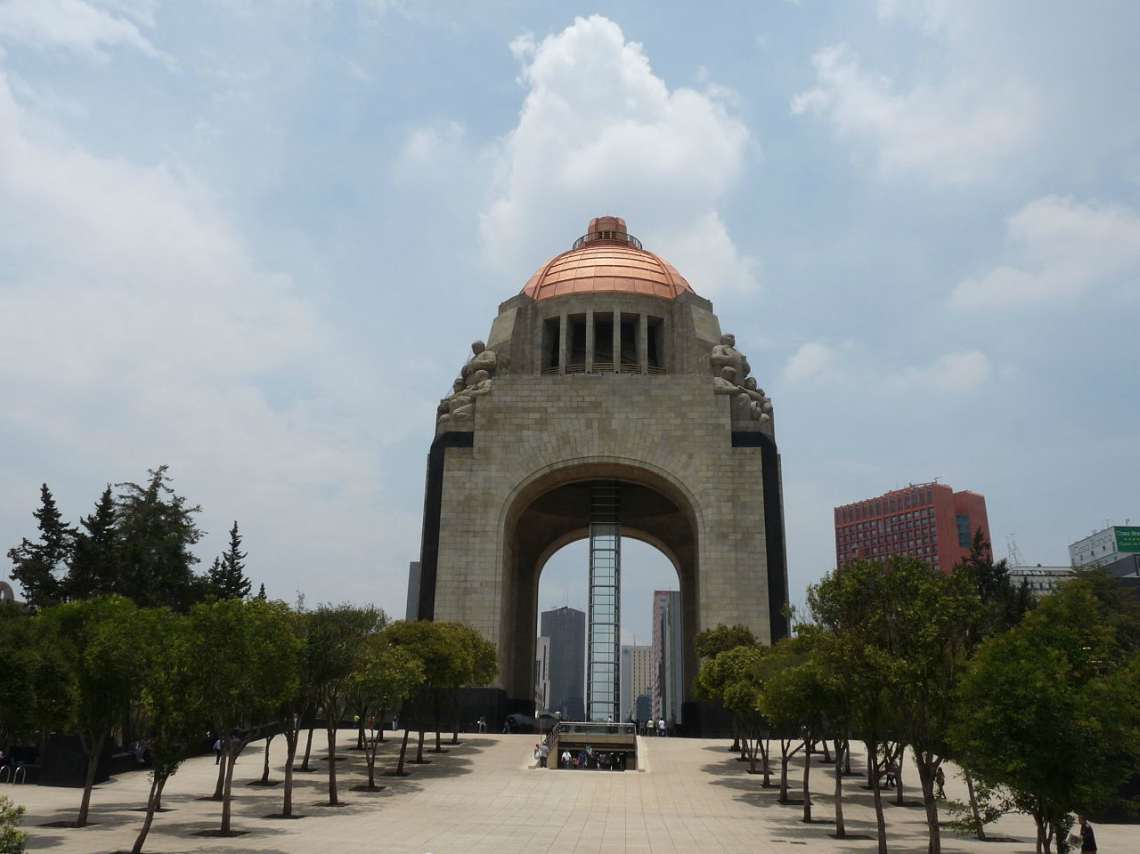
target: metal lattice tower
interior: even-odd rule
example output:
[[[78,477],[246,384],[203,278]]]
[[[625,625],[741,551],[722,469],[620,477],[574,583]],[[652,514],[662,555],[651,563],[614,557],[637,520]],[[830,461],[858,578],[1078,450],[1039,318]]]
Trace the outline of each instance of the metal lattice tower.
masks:
[[[620,696],[620,491],[618,482],[603,481],[592,484],[591,491],[588,638],[587,673],[587,720],[594,721],[618,720]]]

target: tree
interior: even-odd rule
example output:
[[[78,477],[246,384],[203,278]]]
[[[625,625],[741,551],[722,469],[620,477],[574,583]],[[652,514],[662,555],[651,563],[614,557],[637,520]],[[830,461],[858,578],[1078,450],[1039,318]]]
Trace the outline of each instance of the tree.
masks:
[[[818,585],[808,587],[809,611],[823,634],[817,641],[818,656],[850,707],[852,731],[866,742],[868,781],[871,786],[876,816],[878,854],[887,854],[886,829],[880,782],[890,758],[880,749],[890,732],[895,694],[900,673],[899,663],[890,645],[898,634],[896,592],[893,587],[891,564],[885,566],[877,561],[855,560],[845,565],[841,570],[827,574]]]
[[[756,757],[758,750],[762,757],[763,787],[770,785],[770,766],[767,742],[767,723],[758,706],[758,701],[763,688],[765,648],[755,645],[739,645],[718,651],[713,658],[705,660],[698,674],[696,685],[699,697],[719,703],[732,715],[734,728],[742,742],[742,750],[749,762],[749,773],[757,774]]]
[[[832,686],[819,659],[813,656],[813,643],[817,634],[802,626],[797,637],[782,640],[773,647],[763,663],[764,682],[755,702],[780,737],[782,761],[781,765],[780,802],[786,802],[788,793],[788,761],[802,746],[805,758],[802,782],[804,822],[812,822],[810,787],[811,755],[814,746],[824,735],[832,717],[832,708],[836,703],[832,695]],[[801,746],[792,748],[792,744],[798,740]]]
[[[58,708],[61,728],[78,735],[87,759],[84,788],[76,826],[86,826],[98,762],[112,729],[122,718],[131,703],[142,645],[139,640],[137,607],[123,597],[104,597],[69,603],[45,610],[40,617],[44,631],[40,636],[40,649],[48,651],[57,673],[67,685],[63,692],[68,704]]]
[[[4,650],[3,664],[0,668],[0,749],[6,749],[30,737],[37,727],[36,693],[38,670],[38,648],[35,636],[35,620],[18,612],[15,607],[0,606],[0,650]]]
[[[455,716],[452,744],[458,744],[459,718],[461,710],[459,699],[462,688],[482,687],[491,683],[498,673],[498,658],[496,646],[485,638],[478,630],[459,623],[452,623],[452,630],[457,633],[456,643],[466,652],[466,659],[463,663],[464,672],[459,682],[452,691]]]
[[[160,807],[163,790],[168,780],[178,769],[183,760],[193,755],[202,738],[202,721],[208,717],[208,710],[202,706],[207,687],[200,681],[210,676],[195,664],[196,641],[191,632],[190,620],[167,609],[147,609],[139,612],[139,637],[143,651],[139,675],[141,707],[147,724],[145,744],[151,758],[151,783],[144,822],[131,853],[140,854],[152,826],[155,814]]]
[[[387,619],[383,612],[370,606],[362,608],[349,605],[334,606],[322,606],[312,613],[309,628],[312,672],[316,678],[315,687],[316,702],[325,717],[328,743],[328,784],[329,806],[338,805],[336,766],[336,738],[337,730],[351,696],[352,683],[366,638],[383,628]]]
[[[257,598],[263,601],[267,599],[266,591],[264,583],[261,583],[258,590]]]
[[[190,550],[203,536],[193,517],[202,510],[171,489],[168,467],[164,465],[149,471],[149,480],[142,485],[131,482],[119,483],[115,509],[119,534],[118,564],[121,586],[119,592],[144,607],[169,606],[184,611],[198,598],[200,592],[192,568],[199,560]]]
[[[207,575],[207,587],[210,593],[220,599],[238,598],[243,599],[249,595],[251,588],[251,582],[244,574],[246,553],[241,551],[242,540],[236,520],[229,532],[229,544],[222,556],[216,558]]]
[[[286,605],[282,603],[229,599],[200,603],[191,609],[189,617],[190,630],[194,641],[192,649],[198,679],[203,688],[202,700],[211,717],[215,734],[223,741],[223,755],[219,773],[222,816],[219,835],[231,835],[231,789],[234,763],[252,736],[252,726],[270,721],[297,688],[301,644]]]
[[[364,700],[366,707],[375,710],[382,734],[384,710],[398,708],[409,699],[424,681],[423,662],[405,647],[395,646],[386,632],[381,632],[365,638],[356,670],[353,675],[353,692]],[[366,760],[368,771],[367,789],[374,790],[378,788],[375,782],[375,767],[380,739],[376,731],[372,727],[366,746]]]
[[[6,797],[0,794],[0,854],[23,854],[27,838],[26,834],[18,830],[18,824],[24,813],[24,807],[14,804]]]
[[[726,626],[722,624],[698,633],[695,639],[695,645],[698,656],[703,660],[711,661],[720,653],[742,646],[757,646],[757,641],[751,630],[742,625]],[[739,732],[736,728],[736,719],[734,715],[733,741],[730,750],[734,752],[739,750],[742,754],[741,759],[745,758],[746,750],[741,746]],[[722,702],[718,697],[708,696],[707,699],[717,702]]]
[[[81,599],[120,593],[116,552],[118,546],[116,510],[111,487],[107,485],[95,507],[93,513],[80,519],[80,529],[75,536],[68,574],[63,585],[68,599]]]
[[[61,601],[64,594],[63,586],[67,562],[71,556],[75,533],[73,528],[65,523],[47,484],[42,484],[41,489],[41,505],[33,514],[39,531],[39,541],[33,543],[26,539],[8,551],[8,556],[13,565],[11,576],[21,584],[27,603],[34,608],[43,608]]]
[[[1134,770],[1134,747],[1140,740],[1140,654],[1128,648],[1137,641],[1132,637],[1118,638],[1119,615],[1112,615],[1111,603],[1097,598],[1094,584],[1080,577],[1063,585],[1009,632],[993,636],[982,644],[959,689],[958,717],[952,730],[952,739],[963,758],[986,784],[1006,786],[1018,809],[1033,816],[1037,828],[1036,851],[1061,850],[1074,808],[1094,809],[1112,800],[1118,787]]]

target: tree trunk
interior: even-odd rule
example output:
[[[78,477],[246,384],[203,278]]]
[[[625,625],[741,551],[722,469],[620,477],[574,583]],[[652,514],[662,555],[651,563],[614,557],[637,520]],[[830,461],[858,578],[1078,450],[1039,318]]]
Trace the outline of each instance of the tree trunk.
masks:
[[[164,775],[160,777],[156,774],[152,784],[148,799],[147,811],[142,828],[131,850],[131,854],[141,854],[144,845],[152,825],[155,813],[160,807],[162,790],[168,778]]]
[[[833,761],[830,753],[827,738],[822,738],[821,742],[823,749],[823,756],[821,760],[822,764],[829,764]]]
[[[781,738],[781,767],[779,793],[778,802],[782,804],[787,802],[788,798],[788,761],[789,757],[788,748],[788,740]]]
[[[222,822],[220,832],[224,835],[228,835],[231,831],[231,795],[233,771],[240,748],[234,748],[235,739],[230,738],[223,761],[226,765],[225,782],[223,796]]]
[[[835,786],[834,795],[836,836],[840,839],[846,838],[845,825],[843,809],[843,777],[844,743],[836,739],[835,772]]]
[[[305,751],[303,760],[300,771],[307,772],[311,770],[309,765],[314,727],[310,726],[308,732]]]
[[[752,740],[751,747],[746,743],[746,748],[749,758],[749,771],[752,775],[756,773],[756,757],[757,743],[759,739]]]
[[[762,785],[763,788],[770,788],[771,785],[770,778],[771,769],[770,764],[770,747],[767,737],[764,737],[761,749],[763,778]],[[758,744],[761,739],[757,739]]]
[[[896,773],[896,791],[895,798],[897,806],[904,806],[903,777],[903,765],[905,757],[906,744],[900,744],[897,750],[897,754],[895,759]]]
[[[328,740],[328,782],[329,806],[338,806],[337,789],[336,748],[336,741],[337,733],[336,724],[330,720],[329,725],[326,731]]]
[[[405,772],[404,773],[405,758],[410,731],[405,727],[403,734],[402,740],[396,772],[396,776],[403,776]]]
[[[214,793],[211,799],[220,801],[223,796],[225,782],[226,764],[226,752],[228,749],[228,744],[229,738],[223,741],[221,761],[217,762],[218,772]]]
[[[282,815],[287,818],[292,817],[293,769],[299,738],[299,730],[292,729],[286,732],[287,744],[287,758],[284,775],[284,789]]]
[[[806,823],[811,823],[812,819],[810,791],[809,782],[811,763],[811,757],[813,742],[808,739],[805,743],[805,759],[802,788],[803,800],[803,816],[802,821]]]
[[[376,788],[375,777],[375,765],[377,754],[378,742],[373,734],[366,744],[366,760],[368,772],[368,788]]]
[[[385,710],[381,709],[378,713],[376,720],[377,727],[376,728],[379,738],[379,740],[382,744],[385,740],[384,735],[384,720]]]
[[[940,854],[940,833],[937,801],[934,796],[934,776],[939,763],[935,761],[931,761],[928,754],[915,751],[915,758],[920,780],[928,828],[928,854]]]
[[[367,710],[361,709],[362,714],[359,715],[357,731],[357,750],[366,750],[366,739],[365,730],[366,724],[363,712]]]
[[[851,752],[849,739],[843,739],[844,752],[844,773],[848,775],[852,775]]]
[[[986,836],[978,805],[974,786],[971,774],[964,768],[963,773],[967,786],[971,810],[975,826],[976,837],[980,840],[986,840]]]
[[[866,743],[869,769],[869,777],[871,781],[877,828],[878,854],[887,854],[887,845],[885,821],[879,779],[877,756],[877,745],[874,741]]]
[[[418,739],[417,754],[416,759],[412,761],[415,764],[426,764],[423,755],[423,750],[425,734],[425,731],[421,729],[418,733]]]
[[[87,825],[91,798],[99,761],[106,736],[102,735],[90,742],[84,737],[83,742],[91,747],[88,753],[83,795],[75,827],[82,827]]]
[[[264,752],[263,774],[260,782],[264,785],[268,785],[270,781],[270,746],[274,735],[270,734],[266,736]]]

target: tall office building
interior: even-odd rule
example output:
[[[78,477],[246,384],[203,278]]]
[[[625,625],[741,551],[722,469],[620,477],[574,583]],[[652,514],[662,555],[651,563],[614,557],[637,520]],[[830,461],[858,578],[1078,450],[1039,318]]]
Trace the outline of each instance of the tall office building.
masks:
[[[1111,525],[1071,544],[1069,548],[1071,562],[1074,567],[1110,564],[1134,554],[1140,553],[1140,527],[1125,525]]]
[[[622,645],[621,653],[620,720],[627,721],[632,713],[639,721],[646,718],[637,715],[637,702],[639,697],[644,696],[651,697],[653,684],[652,673],[652,647],[647,645]]]
[[[653,598],[653,629],[651,659],[653,681],[652,714],[655,719],[663,719],[672,724],[680,723],[684,681],[683,662],[683,636],[681,596],[679,591],[655,591]]]
[[[986,541],[991,542],[984,495],[970,491],[955,491],[946,484],[924,483],[889,492],[881,496],[837,507],[834,511],[837,567],[857,558],[879,559],[894,556],[909,556],[928,561],[947,575],[969,552],[975,532],[980,528]]]
[[[550,639],[544,636],[537,639],[535,656],[534,675],[535,693],[534,697],[536,714],[549,710],[550,690]]]
[[[568,606],[542,612],[540,622],[540,635],[549,640],[549,675],[550,687],[547,707],[549,711],[561,713],[563,720],[580,721],[585,720],[585,668],[586,614]]]

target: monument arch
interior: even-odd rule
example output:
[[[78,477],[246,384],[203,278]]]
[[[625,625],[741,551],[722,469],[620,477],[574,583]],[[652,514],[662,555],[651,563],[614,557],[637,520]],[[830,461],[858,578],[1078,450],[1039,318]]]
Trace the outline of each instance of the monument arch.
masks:
[[[692,640],[700,630],[720,624],[745,624],[765,643],[786,635],[787,588],[780,475],[773,407],[732,335],[723,334],[712,308],[669,263],[641,246],[618,217],[599,217],[567,251],[543,265],[518,294],[501,304],[486,341],[478,341],[437,412],[436,434],[429,451],[420,560],[412,565],[409,589],[409,618],[458,620],[476,627],[499,648],[501,672],[495,687],[479,695],[492,716],[533,708],[532,668],[539,574],[547,559],[564,544],[592,535],[645,539],[674,561],[682,591],[685,682],[691,685],[697,662]]]

